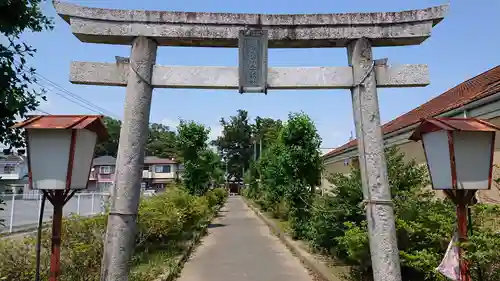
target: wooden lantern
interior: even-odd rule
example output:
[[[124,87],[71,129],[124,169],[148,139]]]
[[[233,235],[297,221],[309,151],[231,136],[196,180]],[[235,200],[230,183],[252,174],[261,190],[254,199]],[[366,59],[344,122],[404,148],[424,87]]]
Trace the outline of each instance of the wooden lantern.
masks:
[[[491,183],[496,131],[500,129],[494,125],[482,120],[474,118],[431,118],[423,121],[416,129],[410,139],[415,141],[422,140],[433,189],[440,190],[484,190],[491,188]]]
[[[34,189],[41,190],[43,194],[39,219],[37,242],[37,265],[40,260],[41,230],[43,215],[43,208],[46,197],[52,204],[53,210],[50,267],[49,281],[57,281],[60,275],[60,254],[63,207],[72,197],[76,191],[86,188],[90,174],[92,160],[97,140],[105,140],[108,136],[107,131],[101,120],[103,116],[89,115],[39,115],[17,124],[13,128],[25,128],[27,148],[30,186]],[[38,265],[35,279],[39,279],[39,267]]]
[[[97,141],[108,138],[107,131],[101,120],[102,116],[88,115],[42,115],[32,117],[28,120],[15,125],[16,128],[25,128],[28,153],[29,178],[31,188],[39,190],[81,190],[87,187],[88,180],[95,148]]]

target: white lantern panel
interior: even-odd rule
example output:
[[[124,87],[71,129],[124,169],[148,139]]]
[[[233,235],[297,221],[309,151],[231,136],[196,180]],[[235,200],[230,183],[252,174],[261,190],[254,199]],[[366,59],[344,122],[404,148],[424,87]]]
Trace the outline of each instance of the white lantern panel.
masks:
[[[28,153],[30,161],[30,168],[32,179],[32,188],[37,189],[52,190],[65,189],[71,138],[71,131],[58,129],[28,129],[28,139],[29,149]]]
[[[87,188],[88,179],[95,148],[97,140],[97,133],[84,129],[81,130],[77,130],[76,143],[74,153],[73,169],[72,173],[70,189],[83,189]]]
[[[432,185],[434,189],[452,189],[452,182],[451,165],[449,147],[447,131],[437,131],[432,133],[423,134],[422,139],[424,145],[429,171],[432,181]]]
[[[493,144],[493,132],[469,131],[457,131],[453,133],[455,159],[456,163],[457,183],[457,189],[478,190],[489,189],[489,180],[491,164],[491,147]]]

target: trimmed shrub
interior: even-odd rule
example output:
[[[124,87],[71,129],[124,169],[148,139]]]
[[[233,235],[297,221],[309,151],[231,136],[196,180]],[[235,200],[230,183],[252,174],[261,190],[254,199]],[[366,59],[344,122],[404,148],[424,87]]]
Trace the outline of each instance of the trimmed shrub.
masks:
[[[394,205],[399,253],[403,280],[414,281],[423,281],[448,280],[435,270],[442,259],[453,234],[456,218],[454,204],[449,200],[443,200],[435,196],[434,192],[427,188],[429,181],[426,168],[412,161],[404,161],[404,155],[394,148],[386,150],[388,176]],[[359,168],[353,167],[349,175],[341,174],[332,175],[328,180],[336,187],[326,195],[315,195],[311,208],[306,235],[298,238],[308,241],[314,250],[329,256],[338,263],[352,266],[351,280],[372,281],[371,261],[366,219],[362,203],[363,195]],[[462,245],[466,249],[465,258],[470,261],[472,279],[486,281],[500,280],[500,255],[497,249],[500,244],[500,206],[477,204],[471,208],[473,233],[468,241]],[[269,190],[280,190],[275,186],[266,186],[255,196],[254,201],[260,204],[265,211],[271,211],[272,215],[292,223],[297,222],[297,213],[289,211],[283,216],[276,211],[278,203],[268,204],[278,197],[268,198]],[[303,190],[293,190],[294,194],[303,194]],[[280,158],[280,154],[268,157]],[[280,202],[287,202],[285,198],[280,198]],[[275,178],[279,178],[281,174],[275,174]]]
[[[193,196],[181,188],[175,188],[140,201],[135,251],[132,260],[133,267],[129,280],[151,280],[165,270],[165,266],[170,266],[169,261],[184,249],[185,244],[195,231],[208,224],[216,208],[224,203],[224,194],[220,191],[213,191],[214,200],[211,204],[208,196]],[[107,215],[100,215],[89,218],[75,217],[65,218],[63,222],[61,253],[61,280],[82,281],[98,281],[100,277],[101,260],[103,252],[103,245],[106,231]],[[22,239],[6,239],[0,240],[0,281],[33,281],[35,274],[35,240],[32,236]],[[50,230],[44,230],[43,235],[41,261],[41,280],[47,280],[50,250]]]
[[[222,188],[216,188],[212,190],[211,191],[210,193],[214,195],[216,199],[216,205],[222,205],[226,201],[228,197],[228,193],[226,189]]]

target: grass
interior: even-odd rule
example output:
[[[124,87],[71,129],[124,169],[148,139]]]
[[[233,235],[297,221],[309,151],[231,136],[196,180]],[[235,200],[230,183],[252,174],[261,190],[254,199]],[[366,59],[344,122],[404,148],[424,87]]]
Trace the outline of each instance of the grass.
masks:
[[[180,237],[176,239],[172,239],[169,243],[162,244],[161,246],[154,248],[145,250],[135,254],[133,260],[133,265],[131,271],[129,281],[146,281],[157,280],[161,275],[163,280],[168,280],[163,278],[171,274],[175,275],[179,273],[183,262],[181,259],[187,252],[194,238],[199,235],[203,236],[205,233],[205,229],[211,220],[218,215],[217,209],[205,223],[193,230],[185,233]]]

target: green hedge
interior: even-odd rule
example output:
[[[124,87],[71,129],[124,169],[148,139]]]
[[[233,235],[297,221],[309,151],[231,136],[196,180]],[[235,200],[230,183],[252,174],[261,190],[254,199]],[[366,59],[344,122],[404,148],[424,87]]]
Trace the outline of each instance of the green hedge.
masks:
[[[454,205],[449,200],[437,198],[433,192],[427,188],[429,181],[426,168],[412,161],[404,161],[404,155],[394,148],[386,150],[387,166],[391,192],[395,207],[395,218],[403,281],[423,281],[448,280],[435,270],[443,257],[453,233],[456,218]],[[337,263],[352,266],[351,280],[372,281],[372,272],[365,212],[361,203],[363,199],[360,170],[354,167],[349,175],[339,174],[332,175],[329,180],[335,188],[326,195],[314,194],[304,234],[300,239],[307,241],[313,249],[334,259]],[[500,205],[477,204],[472,209],[473,234],[464,246],[466,250],[466,257],[471,263],[472,280],[491,281],[500,281],[500,253],[497,249],[500,245]],[[289,223],[292,235],[294,225],[290,223],[294,220],[294,216],[285,200],[275,195],[281,188],[267,185],[271,180],[262,177],[262,186],[255,186],[250,190],[245,193],[266,212]],[[277,197],[280,201],[276,202]]]
[[[164,193],[142,200],[139,207],[137,240],[134,255],[132,259],[132,268],[129,280],[140,281],[152,280],[171,266],[173,259],[181,253],[192,235],[207,225],[217,209],[225,202],[227,195],[224,189],[215,189],[200,197],[191,195],[181,188],[173,188]],[[63,220],[61,259],[62,273],[61,280],[82,281],[95,281],[99,280],[104,237],[106,231],[107,215],[100,215],[90,218],[73,217]],[[35,274],[35,240],[32,236],[22,239],[5,239],[0,241],[0,281],[33,281]],[[41,275],[43,280],[47,280],[49,264],[50,244],[50,231],[46,230],[43,234],[42,266]]]

